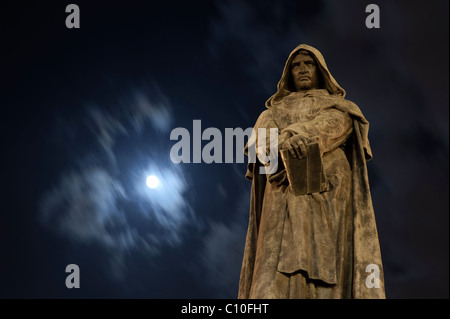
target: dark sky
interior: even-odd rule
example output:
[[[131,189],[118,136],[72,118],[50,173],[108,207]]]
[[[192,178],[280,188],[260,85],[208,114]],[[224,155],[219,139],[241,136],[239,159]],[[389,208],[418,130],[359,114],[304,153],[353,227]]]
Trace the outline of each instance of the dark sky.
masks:
[[[236,298],[249,212],[250,183],[244,179],[246,163],[174,164],[169,158],[172,130],[180,126],[192,132],[193,120],[201,120],[202,128],[214,127],[224,132],[226,128],[250,128],[264,108],[264,101],[274,92],[289,52],[302,42],[320,49],[333,76],[347,92],[347,98],[357,103],[371,124],[369,136],[374,156],[368,168],[384,266],[387,298],[449,298],[448,196],[449,186],[448,1],[377,1],[381,11],[381,29],[368,29],[365,25],[367,1],[74,1],[81,10],[81,29],[66,29],[66,1],[1,2],[0,86],[2,153],[0,165],[0,298]],[[67,264],[78,264],[81,272],[81,289],[66,289]],[[152,191],[144,185],[148,174],[160,176],[161,187]]]

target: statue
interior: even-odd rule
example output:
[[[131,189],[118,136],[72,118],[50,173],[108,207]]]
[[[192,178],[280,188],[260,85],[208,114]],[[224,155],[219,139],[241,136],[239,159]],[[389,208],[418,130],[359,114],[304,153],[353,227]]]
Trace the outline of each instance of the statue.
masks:
[[[260,173],[261,162],[249,162],[246,178],[252,181],[249,222],[239,285],[239,298],[315,299],[356,298],[385,298],[384,279],[378,235],[371,198],[366,164],[372,157],[368,136],[369,124],[356,104],[344,98],[346,91],[340,87],[329,71],[321,53],[313,47],[303,44],[295,48],[289,56],[277,87],[277,92],[266,101],[267,110],[261,113],[254,127],[254,133],[243,150],[248,156],[250,148],[258,146],[257,128],[277,128],[279,133],[278,139],[279,163],[277,171],[266,175]]]

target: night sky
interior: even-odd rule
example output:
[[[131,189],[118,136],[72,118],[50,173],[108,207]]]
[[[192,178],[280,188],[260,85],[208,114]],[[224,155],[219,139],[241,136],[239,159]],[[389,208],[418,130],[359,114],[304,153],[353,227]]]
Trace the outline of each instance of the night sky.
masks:
[[[332,74],[347,93],[347,97],[358,105],[370,123],[369,137],[374,155],[368,169],[384,267],[387,298],[449,298],[449,222],[448,218],[449,166],[449,32],[448,1],[183,1],[75,1],[4,1],[0,8],[0,103],[1,107],[0,214],[0,298],[236,298],[248,220],[251,183],[244,178],[247,163],[172,163],[170,132],[180,126],[192,133],[193,120],[201,120],[202,130],[212,126],[224,133],[226,128],[251,128],[274,92],[288,54],[300,43],[310,44],[322,52]],[[365,25],[367,4],[378,3],[381,13],[381,29],[368,29]],[[68,29],[65,25],[67,4],[76,3],[81,10],[81,29]],[[81,274],[80,289],[68,289],[65,285],[67,264],[78,264]],[[144,184],[149,173],[160,177],[161,186],[151,190]]]

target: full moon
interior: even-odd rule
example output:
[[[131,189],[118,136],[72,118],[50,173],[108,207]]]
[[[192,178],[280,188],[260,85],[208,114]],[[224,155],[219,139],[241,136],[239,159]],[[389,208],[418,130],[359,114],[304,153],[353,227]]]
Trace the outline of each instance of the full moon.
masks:
[[[147,177],[146,182],[147,187],[153,189],[159,186],[160,182],[160,181],[158,177],[154,175],[151,175]]]

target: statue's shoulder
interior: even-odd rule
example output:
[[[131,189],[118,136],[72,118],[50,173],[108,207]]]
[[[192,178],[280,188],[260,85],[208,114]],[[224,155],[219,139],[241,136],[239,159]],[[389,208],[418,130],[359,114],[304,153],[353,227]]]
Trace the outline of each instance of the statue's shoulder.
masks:
[[[331,95],[321,96],[319,99],[323,101],[330,101],[333,103],[334,103],[352,108],[358,108],[357,104],[354,102],[340,95],[334,94]]]
[[[354,107],[358,108],[357,104],[351,100],[350,100],[346,98],[342,98],[349,107]]]
[[[341,96],[336,96],[333,103],[335,108],[339,110],[360,118],[364,118],[364,117],[361,110],[357,104],[351,100],[348,99]]]
[[[262,111],[258,117],[257,119],[254,127],[256,128],[259,127],[263,127],[265,123],[267,123],[271,118],[271,110],[269,109],[265,109],[267,110]]]
[[[342,98],[342,102],[343,106],[351,111],[351,113],[361,113],[361,111],[357,104],[351,100],[350,100],[346,98]]]
[[[271,119],[273,114],[273,110],[272,109],[273,107],[266,109],[260,113],[259,118],[258,116],[258,121],[265,121]]]

